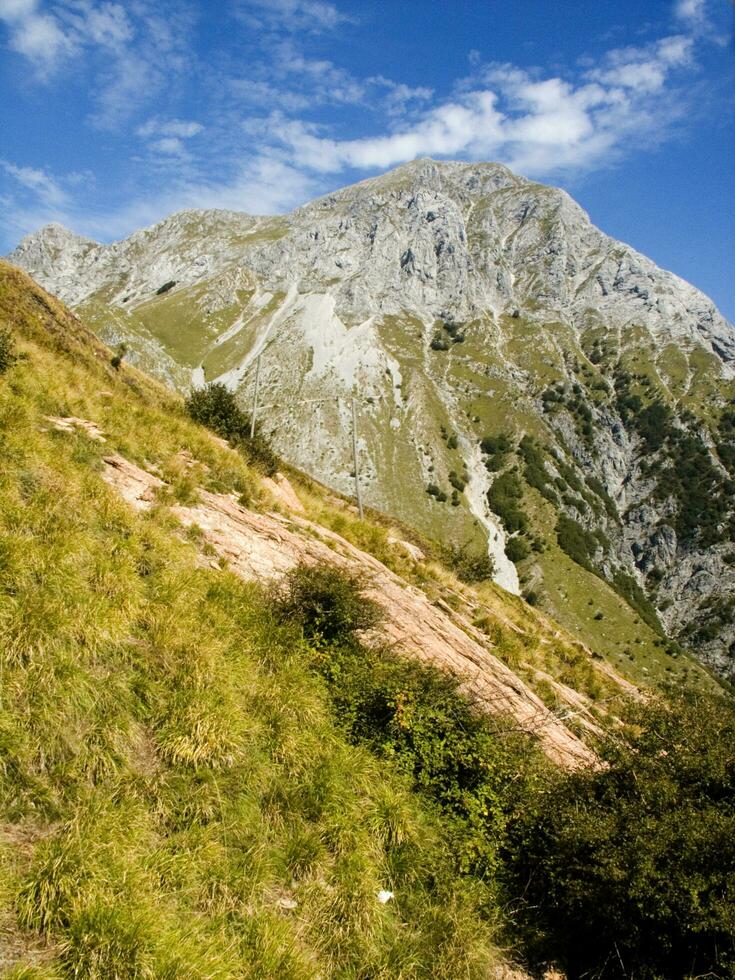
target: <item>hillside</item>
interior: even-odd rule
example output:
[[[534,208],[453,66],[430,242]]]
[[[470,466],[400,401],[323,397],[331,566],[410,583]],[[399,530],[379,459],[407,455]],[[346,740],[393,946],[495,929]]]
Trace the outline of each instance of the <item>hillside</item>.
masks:
[[[360,470],[366,502],[428,535],[493,554],[498,584],[525,595],[618,668],[640,677],[666,674],[684,646],[726,675],[732,673],[735,636],[733,524],[735,334],[705,295],[592,226],[584,212],[563,192],[520,178],[499,165],[438,163],[422,160],[323,198],[281,218],[259,218],[228,212],[187,210],[113,245],[99,245],[53,225],[24,240],[10,258],[75,307],[107,343],[127,343],[133,361],[183,392],[203,381],[222,380],[252,402],[257,355],[261,356],[261,426],[283,458],[339,491],[353,493],[349,398],[358,393]]]
[[[556,957],[574,978],[584,932],[568,939],[536,898],[529,909],[534,926],[508,916],[507,902],[524,907],[525,861],[537,845],[548,800],[559,817],[583,800],[587,782],[623,779],[630,786],[622,737],[636,739],[650,698],[544,615],[491,583],[464,584],[431,554],[432,544],[376,512],[361,521],[350,503],[294,470],[266,476],[246,443],[236,449],[188,418],[181,399],[113,355],[75,315],[26,277],[0,262],[0,967],[7,978],[526,977],[510,959],[523,960],[535,977]],[[726,969],[732,759],[728,749],[735,718],[701,668],[676,661],[679,681],[704,692],[651,718],[654,753],[635,743],[630,757],[643,782],[644,798],[671,799],[673,819],[725,834],[710,870],[710,844],[684,866],[670,869],[670,834],[683,832],[631,812],[634,827],[652,827],[665,883],[682,874],[681,901],[692,901],[687,912],[666,919],[662,956]],[[314,581],[332,590],[360,582],[356,607],[344,606],[338,633],[308,631]],[[543,858],[567,863],[568,812],[557,844],[543,843]],[[626,956],[640,956],[640,942],[627,927],[611,934]],[[295,606],[272,584],[284,579],[307,586]],[[657,911],[658,893],[648,880],[646,907]],[[673,790],[681,763],[686,806]],[[364,627],[359,638],[349,636],[349,617]],[[364,619],[364,608],[377,609],[379,621]]]

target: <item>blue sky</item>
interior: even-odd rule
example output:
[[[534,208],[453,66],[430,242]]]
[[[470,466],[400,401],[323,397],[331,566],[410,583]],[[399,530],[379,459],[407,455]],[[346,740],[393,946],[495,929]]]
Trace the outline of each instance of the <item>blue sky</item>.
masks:
[[[730,319],[735,321],[735,65],[731,0],[565,0],[555,5],[546,0],[359,0],[125,0],[0,0],[0,250],[9,250],[22,235],[53,219],[100,241],[115,240],[182,207],[225,207],[257,213],[284,211],[319,194],[418,157],[502,161],[521,174],[565,187],[605,231],[628,242],[710,294]]]

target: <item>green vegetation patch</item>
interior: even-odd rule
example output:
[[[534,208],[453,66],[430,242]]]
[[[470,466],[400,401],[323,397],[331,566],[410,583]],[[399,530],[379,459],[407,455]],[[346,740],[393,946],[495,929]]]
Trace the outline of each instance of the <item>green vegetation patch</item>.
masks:
[[[672,522],[680,542],[706,548],[732,536],[735,531],[732,506],[735,484],[716,468],[709,450],[701,435],[679,426],[672,411],[661,399],[646,403],[632,388],[633,376],[620,370],[615,379],[618,410],[625,424],[633,429],[642,440],[646,454],[651,457],[646,463],[646,470],[656,481],[656,494],[662,501],[673,497],[678,507]]]
[[[536,798],[536,804],[521,812],[510,830],[509,864],[514,888],[524,896],[518,912],[536,959],[554,959],[569,977],[633,976],[655,980],[711,975],[735,977],[735,776],[731,748],[735,734],[735,714],[731,703],[720,697],[701,698],[678,692],[670,700],[630,709],[623,737],[606,742],[603,748],[607,768],[563,777]]]

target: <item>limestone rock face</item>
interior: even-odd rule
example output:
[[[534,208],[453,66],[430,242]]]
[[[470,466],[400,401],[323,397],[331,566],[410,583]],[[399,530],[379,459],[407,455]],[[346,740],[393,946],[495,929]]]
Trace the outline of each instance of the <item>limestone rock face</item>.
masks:
[[[478,445],[484,436],[508,432],[516,446],[524,434],[540,445],[551,483],[543,505],[569,517],[600,541],[588,563],[611,582],[622,572],[650,599],[669,634],[697,646],[704,657],[726,672],[733,669],[735,568],[729,561],[733,525],[723,502],[706,535],[682,530],[681,514],[692,494],[692,479],[674,478],[683,451],[702,446],[722,498],[734,490],[718,425],[735,393],[735,332],[704,294],[592,225],[584,211],[563,191],[518,177],[502,165],[416,161],[379,177],[345,188],[281,217],[258,217],[226,211],[184,211],[112,245],[99,245],[53,224],[26,238],[9,257],[88,320],[108,343],[127,342],[133,359],[180,389],[218,379],[252,399],[256,358],[261,356],[262,425],[286,459],[343,492],[352,492],[350,396],[359,397],[358,445],[365,500],[437,538],[491,551],[499,584],[520,593],[522,579],[543,582],[556,542],[546,520],[547,558],[533,554],[516,564],[505,554],[511,529],[490,508],[486,494],[497,474]],[[659,403],[666,409],[666,434],[661,446],[644,424]],[[510,454],[503,467],[524,466]],[[447,499],[426,493],[433,484]]]

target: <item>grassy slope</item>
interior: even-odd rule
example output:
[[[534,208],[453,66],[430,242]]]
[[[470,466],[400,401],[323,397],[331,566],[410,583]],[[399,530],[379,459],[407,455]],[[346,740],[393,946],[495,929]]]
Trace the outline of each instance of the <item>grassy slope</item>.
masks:
[[[196,540],[186,541],[163,502],[148,515],[135,517],[96,474],[101,453],[113,451],[161,472],[181,501],[191,500],[197,485],[237,494],[257,508],[263,494],[258,474],[184,416],[180,399],[128,366],[116,373],[109,365],[110,353],[83,325],[20,273],[0,264],[0,325],[10,324],[27,358],[0,379],[0,863],[0,965],[18,961],[10,976],[314,976],[480,976],[493,953],[495,905],[492,888],[459,878],[437,819],[391,770],[348,742],[333,721],[327,691],[308,668],[302,640],[274,626],[262,593],[227,573],[197,568]],[[621,692],[598,672],[584,648],[534,610],[488,583],[472,593],[438,562],[415,565],[388,542],[389,534],[411,538],[411,532],[374,513],[362,522],[314,482],[292,473],[310,516],[371,552],[436,599],[471,609],[499,655],[551,704],[569,710],[537,671],[586,694],[601,721]],[[95,420],[108,437],[106,445],[52,430],[46,415],[72,415]],[[375,900],[380,887],[395,889],[398,900],[383,907]],[[184,450],[204,465],[186,469],[176,456]],[[607,588],[587,572],[579,589]]]
[[[27,358],[0,379],[0,662],[2,694],[0,713],[0,946],[9,977],[443,976],[482,975],[493,955],[486,889],[456,877],[436,821],[395,775],[345,739],[334,726],[323,685],[304,667],[297,637],[274,627],[262,594],[228,573],[197,568],[195,546],[179,538],[164,505],[144,517],[132,514],[95,472],[102,451],[116,451],[164,470],[182,498],[192,489],[176,470],[175,453],[186,450],[210,467],[201,482],[257,499],[259,478],[240,459],[182,416],[179,401],[133,370],[111,371],[108,351],[24,276],[3,266],[0,270],[0,320],[11,325]],[[109,436],[105,445],[54,431],[43,419],[47,414],[92,417]],[[396,890],[397,900],[384,906],[375,899],[381,886]]]

